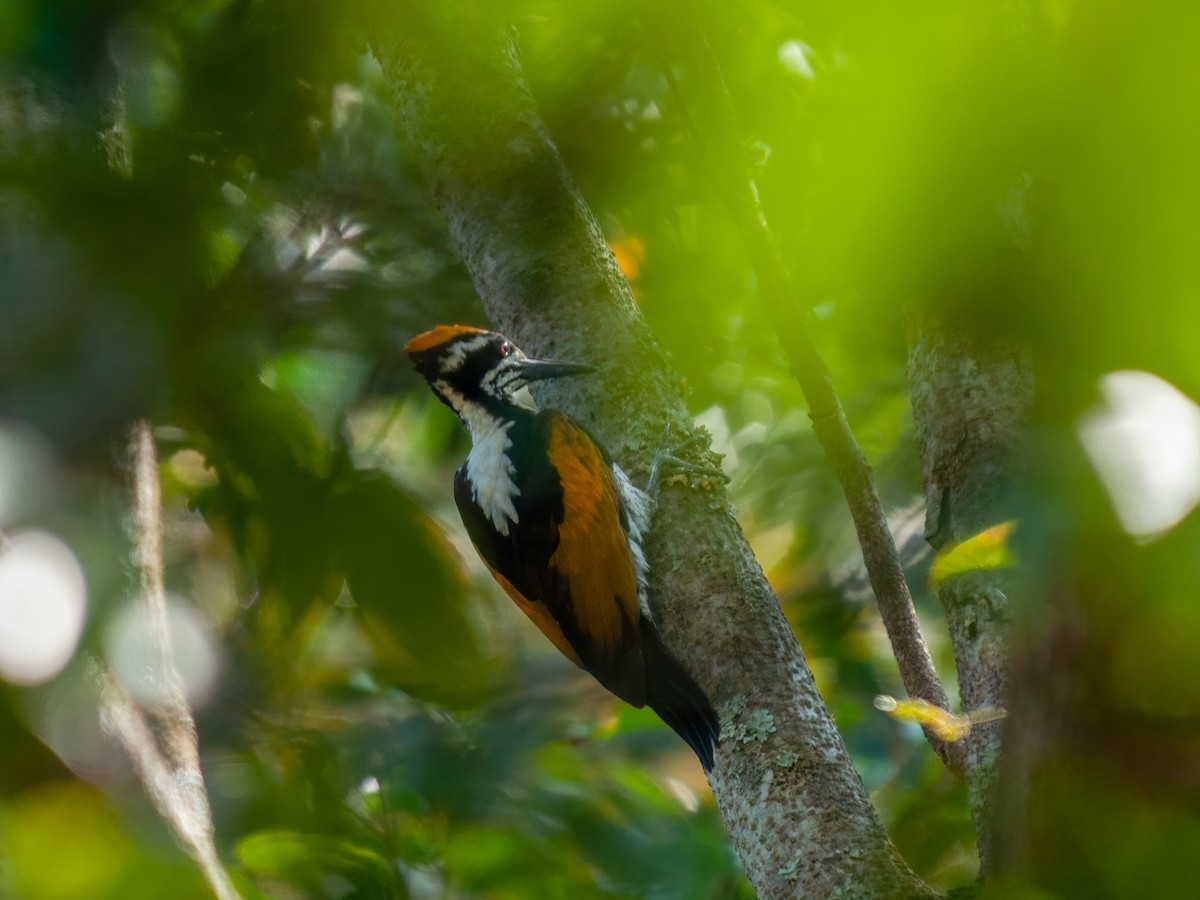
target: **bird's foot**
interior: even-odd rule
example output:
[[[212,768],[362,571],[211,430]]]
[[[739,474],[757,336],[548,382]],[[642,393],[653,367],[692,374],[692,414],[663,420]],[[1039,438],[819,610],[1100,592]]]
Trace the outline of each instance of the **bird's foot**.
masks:
[[[684,458],[684,454],[698,445],[706,445],[708,438],[707,432],[697,430],[677,445],[659,451],[651,464],[647,492],[653,496],[657,495],[663,484],[694,487],[704,490],[712,490],[730,481],[729,477],[719,467],[690,461]],[[713,455],[707,446],[702,446],[699,452],[708,455]]]

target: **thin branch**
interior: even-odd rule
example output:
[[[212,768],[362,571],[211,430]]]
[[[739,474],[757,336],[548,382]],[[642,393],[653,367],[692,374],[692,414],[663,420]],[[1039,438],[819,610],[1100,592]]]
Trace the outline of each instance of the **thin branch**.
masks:
[[[197,734],[182,679],[175,665],[170,635],[164,582],[161,499],[156,449],[152,427],[148,421],[140,420],[133,428],[129,448],[132,478],[131,486],[135,536],[135,559],[148,631],[151,637],[152,663],[161,695],[151,711],[161,727],[169,758],[189,782],[203,786],[200,771]]]
[[[711,172],[743,238],[759,284],[759,291],[793,371],[808,404],[814,432],[835,470],[850,509],[873,591],[908,695],[947,710],[948,699],[924,639],[903,570],[870,467],[849,426],[830,373],[811,336],[788,271],[761,206],[754,175],[742,147],[732,101],[706,37],[686,15],[676,27],[689,68],[688,73],[705,112],[703,118],[693,115],[684,93],[668,64],[663,70],[701,148],[709,158]],[[924,732],[933,750],[956,775],[964,775],[964,752],[960,746],[942,741],[927,727]]]
[[[106,730],[116,738],[129,755],[152,802],[200,866],[215,895],[222,900],[239,897],[221,864],[215,846],[212,818],[199,761],[198,741],[194,721],[174,659],[169,629],[163,573],[161,492],[152,424],[142,419],[132,429],[129,446],[134,534],[134,555],[151,643],[154,678],[162,693],[152,711],[162,737],[162,747],[140,709],[111,675],[100,669],[101,720]]]
[[[189,792],[177,779],[177,771],[160,750],[153,731],[140,709],[112,674],[97,664],[102,728],[119,742],[130,759],[152,803],[196,861],[218,900],[237,900],[240,896],[223,868],[215,847],[211,822],[206,803],[200,815]]]

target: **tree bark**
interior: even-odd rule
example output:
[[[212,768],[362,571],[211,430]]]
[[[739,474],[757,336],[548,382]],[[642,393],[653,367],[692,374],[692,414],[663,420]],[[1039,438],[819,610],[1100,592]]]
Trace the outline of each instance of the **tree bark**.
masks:
[[[970,538],[1017,515],[1019,473],[1015,462],[1024,438],[1032,395],[1032,366],[1024,352],[1012,343],[990,340],[958,330],[934,314],[917,313],[911,323],[909,373],[917,435],[921,445],[926,496],[926,538],[936,552]],[[938,595],[944,608],[956,661],[963,712],[1006,705],[1009,660],[1008,633],[1012,573],[1004,569],[984,569],[953,575],[940,585]],[[982,873],[990,870],[993,858],[995,789],[1003,729],[999,723],[977,726],[967,737],[967,774]]]
[[[656,451],[696,433],[679,392],[679,382],[646,327],[596,223],[544,129],[521,75],[515,49],[501,28],[460,7],[454,16],[414,24],[404,35],[375,41],[393,97],[438,208],[494,324],[531,353],[589,362],[601,367],[597,376],[549,387],[538,398],[577,417],[603,439],[620,464],[636,474],[650,464]],[[709,783],[753,887],[762,898],[850,896],[861,897],[931,896],[889,843],[775,597],[731,514],[721,486],[671,485],[663,488],[647,549],[651,570],[651,602],[666,642],[713,700],[722,722],[722,738]],[[710,450],[691,454],[711,461]]]

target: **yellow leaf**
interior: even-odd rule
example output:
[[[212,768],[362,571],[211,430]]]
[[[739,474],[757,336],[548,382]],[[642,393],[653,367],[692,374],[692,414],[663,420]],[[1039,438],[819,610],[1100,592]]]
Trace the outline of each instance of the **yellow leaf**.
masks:
[[[1007,540],[1018,524],[1012,519],[989,528],[958,544],[945,548],[939,553],[930,570],[930,582],[936,588],[951,576],[968,572],[1011,567],[1016,564],[1016,558]]]
[[[875,707],[900,721],[912,721],[930,729],[940,739],[946,742],[955,742],[967,736],[975,725],[1003,719],[1007,714],[1006,710],[999,708],[984,708],[960,715],[948,711],[921,699],[898,700],[888,695],[878,695],[874,702]]]

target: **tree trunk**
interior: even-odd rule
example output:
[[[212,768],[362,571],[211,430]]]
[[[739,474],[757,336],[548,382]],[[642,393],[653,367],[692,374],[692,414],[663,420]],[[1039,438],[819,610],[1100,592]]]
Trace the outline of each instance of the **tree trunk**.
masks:
[[[1032,392],[1032,370],[1029,360],[1017,346],[962,333],[935,315],[917,314],[910,338],[909,374],[918,439],[921,445],[926,496],[926,538],[936,552],[957,544],[1016,516],[1018,478],[1015,461],[1023,440]],[[956,661],[963,712],[1005,705],[1009,661],[1008,632],[1012,572],[1004,569],[983,569],[952,575],[939,586],[938,595],[945,610]],[[983,873],[989,871],[992,857],[995,788],[1003,728],[999,723],[975,727],[967,737],[967,775]]]
[[[438,208],[494,324],[531,353],[594,363],[602,369],[598,376],[546,388],[539,398],[578,417],[603,439],[620,464],[636,474],[650,464],[656,451],[695,433],[673,373],[648,331],[595,221],[543,127],[521,75],[515,49],[501,28],[460,9],[455,17],[419,23],[415,31],[375,42],[399,112]],[[719,487],[665,486],[647,547],[651,570],[651,600],[665,640],[710,696],[722,720],[722,739],[709,783],[754,889],[764,898],[848,896],[867,897],[933,895],[905,866],[888,840],[813,681],[800,648]]]

